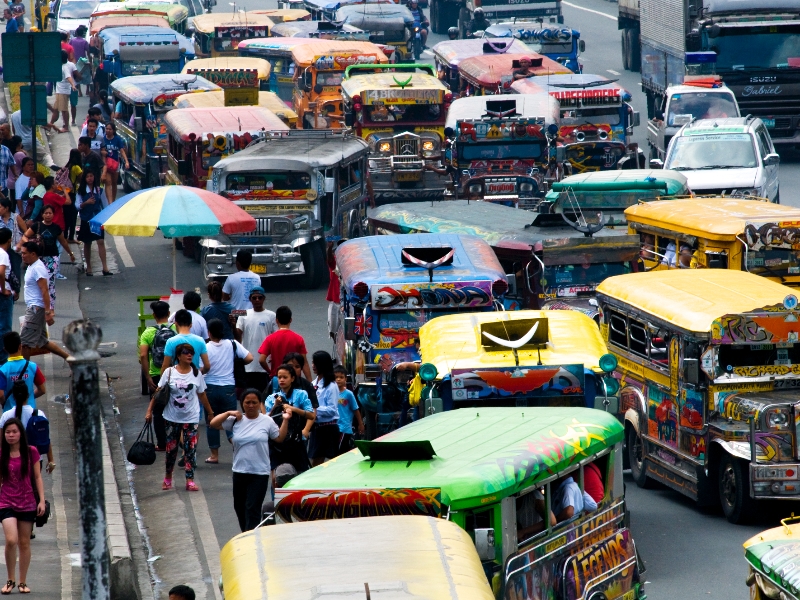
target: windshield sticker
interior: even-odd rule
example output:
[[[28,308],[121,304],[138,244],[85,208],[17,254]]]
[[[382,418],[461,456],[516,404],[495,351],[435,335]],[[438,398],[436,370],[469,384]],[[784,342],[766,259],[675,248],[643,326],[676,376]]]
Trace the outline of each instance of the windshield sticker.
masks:
[[[426,283],[394,285],[374,285],[371,290],[372,304],[373,309],[416,309],[425,308],[476,307],[491,306],[493,301],[490,281],[476,281],[476,282]]]
[[[451,373],[452,397],[455,402],[482,398],[531,397],[582,395],[584,391],[584,365],[564,365],[562,366],[524,367],[514,367],[491,369],[453,369]]]
[[[443,100],[443,91],[438,89],[405,89],[397,88],[395,89],[381,89],[365,90],[363,93],[366,104],[372,104],[377,101],[381,101],[387,103],[402,103],[411,101],[421,104],[440,104]]]
[[[435,488],[397,489],[388,488],[368,490],[339,490],[329,491],[307,490],[288,490],[288,494],[280,498],[276,507],[276,516],[280,522],[286,523],[333,519],[391,515],[416,515],[439,517],[441,513],[441,503],[440,490]]]
[[[312,62],[312,64],[317,71],[343,71],[349,66],[360,64],[375,64],[379,61],[376,55],[354,54],[348,53],[346,54],[332,54],[315,56]]]
[[[798,333],[800,329],[797,313],[788,311],[781,305],[774,314],[755,313],[738,315],[726,315],[713,321],[711,328],[711,342],[717,344],[775,344],[781,342],[787,342],[794,343],[798,342]]]
[[[476,141],[480,139],[499,139],[533,138],[545,139],[542,128],[544,121],[535,119],[509,121],[499,120],[483,120],[476,122],[461,121],[457,122],[457,128],[460,141]]]

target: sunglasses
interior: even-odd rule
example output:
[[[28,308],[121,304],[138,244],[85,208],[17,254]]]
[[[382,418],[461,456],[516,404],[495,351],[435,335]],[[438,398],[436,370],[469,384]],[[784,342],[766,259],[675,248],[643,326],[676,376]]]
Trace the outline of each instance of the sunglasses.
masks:
[[[185,349],[181,351],[182,356],[183,355],[187,355],[194,356],[195,352],[191,350],[187,349]]]

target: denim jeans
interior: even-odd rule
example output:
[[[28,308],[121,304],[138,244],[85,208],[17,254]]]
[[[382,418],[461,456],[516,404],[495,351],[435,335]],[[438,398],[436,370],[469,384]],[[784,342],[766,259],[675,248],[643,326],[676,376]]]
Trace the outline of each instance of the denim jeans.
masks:
[[[12,294],[7,296],[0,294],[0,339],[4,335],[12,330],[12,325],[13,307],[14,303]],[[5,363],[8,359],[8,353],[0,345],[0,364]]]
[[[210,405],[215,415],[228,411],[237,409],[237,405],[235,389],[235,385],[227,385],[223,386],[208,384],[206,392]],[[206,428],[208,445],[210,449],[218,449],[220,446],[220,431],[211,427]],[[228,439],[232,439],[232,432],[226,432]]]

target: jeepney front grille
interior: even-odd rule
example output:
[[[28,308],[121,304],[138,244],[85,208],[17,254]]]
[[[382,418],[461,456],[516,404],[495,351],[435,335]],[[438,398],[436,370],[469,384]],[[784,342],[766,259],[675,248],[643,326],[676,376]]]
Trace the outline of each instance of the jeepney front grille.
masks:
[[[419,138],[415,136],[404,135],[394,138],[394,151],[395,159],[402,157],[411,157],[416,158],[420,156],[419,149]]]
[[[239,236],[266,236],[270,235],[270,218],[256,218],[256,228],[253,232],[249,232],[237,234]]]

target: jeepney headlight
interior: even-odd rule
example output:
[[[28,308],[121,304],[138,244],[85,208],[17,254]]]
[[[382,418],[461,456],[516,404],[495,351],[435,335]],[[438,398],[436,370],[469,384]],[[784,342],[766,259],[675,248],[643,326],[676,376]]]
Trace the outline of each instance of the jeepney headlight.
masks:
[[[287,221],[280,220],[282,221],[273,221],[272,226],[272,233],[276,235],[284,235],[289,233],[291,229],[290,223]]]
[[[379,143],[378,148],[379,152],[384,153],[389,153],[391,150],[391,143],[387,141],[388,142],[383,142]]]
[[[433,141],[424,141],[422,146],[424,151],[431,151],[434,149],[435,145]]]
[[[481,185],[477,184],[473,184],[469,186],[469,193],[472,194],[480,194],[481,192]]]
[[[525,183],[521,183],[519,187],[521,193],[522,192],[532,192],[534,188],[532,183],[527,182]]]
[[[782,407],[784,408],[775,408],[768,411],[766,415],[766,422],[768,427],[772,429],[783,429],[788,428],[790,421],[789,408]]]

